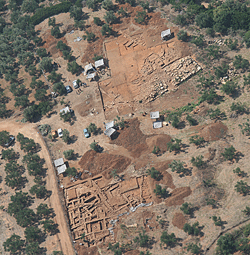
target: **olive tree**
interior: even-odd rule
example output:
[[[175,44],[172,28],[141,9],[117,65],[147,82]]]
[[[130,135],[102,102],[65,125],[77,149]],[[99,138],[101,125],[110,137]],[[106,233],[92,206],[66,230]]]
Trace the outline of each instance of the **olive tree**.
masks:
[[[21,240],[21,237],[15,234],[12,234],[10,238],[9,238],[3,243],[4,249],[7,252],[15,253],[19,252],[23,249],[25,242],[24,240]]]
[[[51,72],[53,70],[52,59],[48,57],[44,57],[44,59],[43,57],[40,63],[40,67],[41,69],[46,71],[47,72]]]

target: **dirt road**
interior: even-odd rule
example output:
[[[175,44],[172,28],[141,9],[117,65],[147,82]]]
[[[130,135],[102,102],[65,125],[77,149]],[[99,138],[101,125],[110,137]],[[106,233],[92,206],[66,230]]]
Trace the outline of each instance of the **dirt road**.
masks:
[[[70,236],[68,231],[66,219],[64,215],[63,209],[61,205],[58,191],[57,186],[57,180],[54,172],[54,168],[52,164],[50,156],[44,141],[40,134],[36,130],[36,124],[31,123],[27,124],[23,124],[15,121],[16,120],[7,120],[0,122],[0,131],[5,130],[16,136],[19,132],[32,139],[41,146],[41,151],[39,151],[40,156],[45,159],[46,164],[47,168],[46,187],[47,189],[53,191],[49,199],[49,202],[55,213],[55,221],[58,225],[59,233],[57,234],[63,254],[67,255],[71,255],[75,254],[75,250],[74,250]]]

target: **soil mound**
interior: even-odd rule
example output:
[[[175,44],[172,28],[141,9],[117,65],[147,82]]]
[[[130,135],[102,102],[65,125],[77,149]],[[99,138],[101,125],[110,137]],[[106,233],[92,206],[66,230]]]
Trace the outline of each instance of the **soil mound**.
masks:
[[[57,44],[59,40],[63,41],[63,43],[67,44],[67,40],[63,37],[59,39],[57,39],[50,34],[50,31],[46,33],[43,39],[44,39],[45,43],[43,46],[47,51],[49,53],[54,57],[62,56],[62,52],[56,48]]]
[[[191,187],[180,187],[182,188],[177,188],[172,192],[170,197],[168,199],[167,197],[166,204],[168,206],[172,206],[181,205],[185,202],[184,201],[183,199],[191,194],[192,192],[190,188]]]
[[[175,184],[174,186],[172,175],[165,170],[167,170],[169,165],[171,162],[172,161],[168,161],[164,162],[158,163],[154,166],[155,169],[161,172],[162,176],[162,180],[160,180],[158,184],[161,183],[172,189],[175,189]]]
[[[120,155],[116,155],[105,153],[98,153],[92,150],[90,150],[85,153],[82,157],[78,163],[82,170],[88,170],[91,174],[92,177],[98,174],[103,173],[104,177],[107,179],[111,178],[110,173],[112,170],[116,169],[118,173],[122,172],[130,165],[131,161],[129,158]],[[82,178],[85,179],[90,177],[88,173],[82,174]]]
[[[146,141],[147,135],[144,135],[140,129],[139,124],[140,126],[140,121],[136,118],[131,120],[126,123],[126,127],[122,130],[119,131],[119,136],[114,140],[110,141],[111,144],[115,144],[119,146],[122,146],[127,149],[130,153],[132,157],[137,158],[146,150],[148,149],[148,147]]]
[[[158,146],[161,152],[163,153],[167,151],[167,143],[171,141],[171,137],[168,135],[155,135],[155,136],[147,138],[146,141],[149,148],[153,150],[154,146]]]
[[[227,126],[220,122],[216,122],[208,125],[203,128],[200,133],[201,133],[201,136],[207,141],[216,141],[220,139],[225,136],[228,130]]]
[[[172,220],[172,224],[180,229],[183,229],[184,225],[186,222],[186,220],[183,214],[181,213],[175,213],[173,218]]]

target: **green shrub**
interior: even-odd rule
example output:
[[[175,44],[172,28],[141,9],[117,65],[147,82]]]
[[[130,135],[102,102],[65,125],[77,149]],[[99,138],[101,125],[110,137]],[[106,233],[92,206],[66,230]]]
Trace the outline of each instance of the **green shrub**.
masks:
[[[244,41],[246,45],[247,49],[248,48],[250,47],[250,29],[249,31],[245,33],[244,37]]]
[[[250,214],[250,207],[246,206],[246,207],[242,212],[247,216],[249,216]],[[248,225],[249,229],[249,234],[247,236],[250,234],[250,225]]]
[[[113,2],[110,0],[104,0],[102,3],[102,8],[108,11],[115,9],[114,8]]]
[[[180,30],[177,34],[178,40],[180,40],[186,42],[188,40],[188,36],[186,31],[182,30]]]
[[[115,255],[122,255],[122,250],[119,244],[119,241],[117,244],[116,242],[113,246],[110,242],[108,245],[108,250],[112,250],[110,251],[114,252]]]
[[[212,219],[214,222],[215,226],[222,226],[223,224],[223,220],[222,222],[221,217],[213,216],[212,215]]]
[[[178,25],[183,26],[187,25],[187,19],[185,15],[181,14],[177,15],[175,19],[175,23]]]
[[[170,139],[172,140],[168,143],[167,144],[167,149],[169,152],[176,151],[174,152],[178,152],[180,151],[182,146],[181,141],[181,139],[177,139],[177,138],[175,139]]]
[[[214,68],[215,70],[215,74],[217,78],[217,79],[227,76],[228,71],[229,67],[226,63],[223,62],[222,66],[219,66]]]
[[[56,38],[60,38],[61,37],[61,33],[59,27],[60,26],[56,26],[52,28],[51,31],[51,35],[55,37]]]
[[[180,208],[180,211],[181,209],[184,213],[185,214],[191,215],[189,214],[191,214],[193,209],[192,210],[191,204],[190,204],[186,202],[185,203],[184,202]]]
[[[112,24],[116,23],[117,20],[117,16],[116,18],[114,11],[110,10],[112,11],[107,11],[104,16],[104,20],[108,23],[106,24]]]
[[[80,72],[81,70],[81,66],[77,64],[77,62],[75,61],[71,61],[73,62],[69,62],[67,65],[67,70],[73,74],[76,74]]]
[[[145,234],[145,230],[143,230],[142,233],[139,233],[139,236],[135,237],[133,241],[135,241],[133,242],[139,244],[140,247],[147,247],[147,244],[148,246],[150,240],[149,236]]]
[[[32,186],[30,190],[30,192],[32,195],[36,195],[36,197],[41,199],[47,197],[48,193],[48,191],[45,186],[44,186],[37,184],[33,186]]]
[[[157,180],[157,178],[158,180],[161,175],[162,174],[153,167],[152,168],[147,170],[147,175],[148,173],[151,177],[152,178]]]
[[[83,36],[83,39],[86,40],[86,38],[88,42],[93,42],[94,41],[96,37],[94,33],[86,31],[85,30],[86,35]]]
[[[137,11],[135,19],[136,22],[140,24],[144,23],[146,21],[147,15],[146,11],[145,10],[143,11]]]
[[[94,133],[92,134],[96,135],[98,130],[96,125],[94,123],[90,123],[90,124],[87,128],[87,129],[89,133]]]
[[[205,101],[210,104],[218,104],[220,101],[220,96],[216,93],[214,88],[211,89],[202,91],[204,92],[202,94],[201,92],[201,97],[199,99],[199,103],[205,102]]]
[[[193,225],[191,225],[187,223],[186,222],[183,228],[184,232],[188,233],[190,235],[198,236],[200,233],[199,227],[199,223],[198,222],[194,223]]]
[[[69,143],[71,139],[70,138],[70,134],[68,130],[66,129],[63,130],[63,134],[62,138],[65,143]]]
[[[236,93],[238,86],[237,84],[232,81],[228,81],[224,84],[222,84],[221,90],[226,94],[228,95],[232,95]]]
[[[207,198],[206,200],[206,204],[209,205],[213,206],[211,207],[214,208],[215,208],[217,203],[215,199],[211,198]]]
[[[74,158],[74,150],[72,149],[68,150],[67,150],[63,152],[63,154],[65,158],[65,159],[70,160]]]
[[[45,233],[56,234],[58,230],[58,224],[56,224],[53,220],[49,219],[47,219],[43,221],[40,222],[43,224],[43,228]]]
[[[208,112],[208,114],[211,119],[215,119],[222,120],[226,119],[226,115],[225,112],[220,112],[222,111],[218,108],[214,109],[216,110],[210,109]]]
[[[97,0],[87,0],[86,3],[86,4],[88,8],[94,10],[92,11],[96,11],[98,9],[99,1]]]
[[[45,136],[51,131],[51,129],[50,125],[46,124],[43,124],[38,127],[38,128],[42,135]]]
[[[219,46],[213,45],[209,45],[207,49],[206,47],[207,56],[210,60],[210,57],[213,57],[213,59],[218,59],[220,56],[219,52],[220,52],[219,48],[220,50]]]
[[[156,184],[156,186],[154,190],[154,192],[156,195],[161,197],[164,198],[168,195],[168,193],[165,188],[162,188],[161,185]]]
[[[106,24],[102,25],[102,27],[101,32],[103,36],[110,36],[113,32],[112,27],[111,27],[107,24]]]
[[[46,19],[50,17],[61,13],[65,13],[69,12],[70,6],[71,8],[72,3],[68,1],[67,1],[48,7],[38,9],[34,15],[30,17],[30,22],[34,25],[36,25],[40,23]]]
[[[3,144],[6,144],[9,140],[10,136],[9,132],[5,131],[1,131],[0,134],[0,145],[3,146],[5,145]]]
[[[189,115],[188,116],[187,114],[186,119],[189,123],[192,127],[193,126],[197,125],[197,120],[192,117]]]
[[[206,34],[212,37],[216,36],[215,35],[215,32],[213,28],[207,28],[206,30]]]
[[[24,240],[21,240],[21,237],[15,234],[12,234],[10,238],[6,239],[7,240],[3,243],[4,249],[6,252],[17,253],[19,250],[19,252],[23,249],[25,242]]]
[[[152,153],[154,154],[158,154],[160,152],[160,148],[158,146],[154,146]]]
[[[90,148],[95,151],[98,152],[99,151],[99,147],[97,142],[94,142],[90,144]]]
[[[65,172],[67,176],[74,177],[77,173],[77,171],[75,167],[70,168],[72,167],[68,167]]]
[[[249,61],[247,59],[243,59],[241,55],[236,55],[233,64],[236,69],[240,69],[247,70],[249,67]]]
[[[230,38],[225,40],[225,44],[229,47],[230,50],[236,50],[237,48],[238,42],[237,38],[233,43],[233,40]]]
[[[222,236],[218,239],[217,244],[216,253],[220,255],[225,255],[232,254],[236,252],[236,244],[235,237],[231,234],[228,233]]]
[[[240,114],[247,113],[248,112],[248,108],[247,110],[246,105],[240,102],[234,103],[234,101],[230,107],[231,110],[237,112],[235,113]]]
[[[250,188],[247,183],[248,182],[244,182],[241,180],[240,182],[239,180],[235,186],[236,191],[240,193],[240,194],[247,195],[249,193],[250,189]]]
[[[211,15],[207,12],[203,12],[201,13],[196,15],[195,19],[196,25],[200,27],[201,28],[211,28],[213,24],[213,20],[212,15]]]
[[[199,146],[203,144],[205,142],[204,138],[197,135],[190,137],[189,141],[197,146]]]
[[[229,160],[231,161],[235,158],[236,154],[235,155],[236,149],[232,146],[228,148],[225,148],[223,153],[220,154],[224,157],[224,160]]]
[[[246,86],[250,84],[250,73],[247,75],[249,76],[243,75],[244,81],[244,86]]]
[[[174,160],[169,165],[169,168],[170,166],[172,172],[182,173],[182,174],[186,172],[186,169],[184,167],[184,162],[181,162],[179,159],[178,161]]]
[[[123,9],[123,7],[121,7],[118,11],[117,13],[123,17],[128,17],[128,15],[127,8]]]
[[[203,158],[205,158],[201,155],[200,155],[196,157],[192,157],[191,162],[193,165],[194,166],[198,168],[199,169],[201,169],[205,167],[206,166],[206,162],[203,161]]]
[[[2,150],[2,159],[10,161],[10,160],[14,160],[16,158],[16,154],[13,148],[5,150]]]
[[[98,26],[102,26],[102,22],[103,23],[99,17],[94,17],[94,24],[96,24]]]
[[[172,247],[177,243],[177,239],[174,233],[168,234],[167,231],[164,231],[161,236],[160,239],[162,244],[163,243],[167,245],[167,246]]]
[[[232,171],[240,177],[243,177],[245,174],[244,170],[243,172],[238,166],[237,168]]]
[[[249,136],[250,134],[250,125],[248,121],[247,122],[240,124],[239,125],[239,126],[241,129],[242,134],[246,134],[244,135]]]
[[[192,36],[191,44],[192,43],[193,43],[197,46],[199,47],[203,47],[204,45],[204,39],[203,41],[204,35],[199,35],[198,37],[194,36]]]

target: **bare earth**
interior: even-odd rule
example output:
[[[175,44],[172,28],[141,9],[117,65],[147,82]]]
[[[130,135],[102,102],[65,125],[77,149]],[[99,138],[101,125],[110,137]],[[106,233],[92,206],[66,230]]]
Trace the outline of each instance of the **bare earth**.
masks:
[[[53,242],[58,243],[58,248],[63,251],[64,254],[73,254],[75,253],[70,236],[68,231],[67,224],[63,208],[62,208],[57,187],[58,183],[56,177],[49,153],[43,139],[40,134],[36,130],[36,124],[23,124],[19,123],[14,120],[4,121],[0,122],[0,131],[5,130],[16,136],[19,132],[30,138],[34,139],[35,142],[40,144],[41,150],[39,153],[41,158],[45,159],[47,169],[46,186],[47,189],[52,191],[52,193],[48,200],[49,205],[53,208],[56,215],[55,217],[55,221],[58,225],[59,232],[54,238]]]

